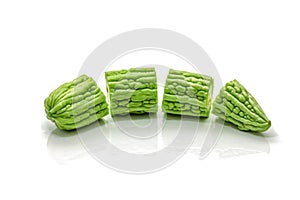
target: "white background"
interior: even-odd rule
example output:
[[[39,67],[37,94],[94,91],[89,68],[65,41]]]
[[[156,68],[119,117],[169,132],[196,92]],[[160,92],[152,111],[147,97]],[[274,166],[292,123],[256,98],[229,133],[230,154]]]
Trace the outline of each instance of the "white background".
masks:
[[[0,159],[0,199],[143,199],[299,199],[299,181],[300,177],[299,148],[300,135],[298,131],[299,113],[299,75],[296,70],[300,65],[299,55],[300,51],[300,7],[297,0],[271,1],[256,0],[250,1],[233,0],[221,1],[155,1],[52,1],[12,1],[0,1],[0,48],[1,120]],[[82,64],[88,55],[100,44],[115,35],[135,28],[167,28],[183,34],[197,42],[211,56],[224,82],[237,78],[251,91],[260,103],[271,120],[275,131],[279,135],[269,140],[270,152],[224,158],[209,158],[199,161],[195,155],[186,155],[173,165],[159,172],[145,175],[130,175],[116,172],[102,165],[82,151],[81,147],[74,145],[59,152],[55,152],[55,146],[49,154],[49,132],[54,128],[52,124],[47,122],[43,108],[43,100],[57,86],[76,77]]]

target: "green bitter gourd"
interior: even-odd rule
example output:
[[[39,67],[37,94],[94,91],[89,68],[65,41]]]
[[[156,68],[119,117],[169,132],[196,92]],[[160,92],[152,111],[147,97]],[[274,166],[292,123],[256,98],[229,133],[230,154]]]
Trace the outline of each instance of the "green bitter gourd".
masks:
[[[107,90],[109,94],[110,106],[110,110],[111,116],[120,115],[125,115],[131,113],[135,114],[139,114],[157,112],[158,108],[157,103],[157,82],[155,68],[132,68],[128,70],[121,70],[111,71],[105,72],[106,83],[107,85]]]
[[[170,69],[167,78],[165,85],[163,98],[162,107],[163,112],[168,113],[180,115],[185,115],[201,117],[208,117],[210,113],[211,105],[211,100],[213,89],[213,79],[208,76],[200,74]]]
[[[48,119],[55,123],[58,128],[64,130],[71,130],[82,127],[88,125],[97,120],[103,117],[108,114],[108,106],[106,102],[106,97],[97,85],[95,81],[91,78],[85,75],[81,75],[81,76],[77,78],[70,82],[64,84],[60,86],[52,92],[50,94],[44,101],[44,105],[46,114]]]
[[[267,117],[262,109],[253,96],[246,90],[244,86],[240,84],[236,79],[227,83],[220,91],[214,102],[212,111],[214,114],[228,122],[232,123],[236,125],[238,129],[246,131],[261,132],[266,131],[271,125],[271,121]]]

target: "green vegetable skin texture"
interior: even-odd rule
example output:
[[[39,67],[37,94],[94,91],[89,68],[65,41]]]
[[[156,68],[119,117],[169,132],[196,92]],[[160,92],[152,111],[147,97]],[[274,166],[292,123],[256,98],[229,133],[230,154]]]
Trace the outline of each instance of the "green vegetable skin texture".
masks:
[[[71,130],[82,127],[88,125],[97,120],[100,119],[108,114],[108,105],[106,102],[106,98],[96,83],[93,79],[85,75],[81,75],[81,76],[77,78],[70,82],[64,84],[60,86],[55,90],[46,98],[44,102],[45,110],[48,119],[55,123],[58,128],[64,130]]]
[[[158,109],[157,104],[158,101],[157,96],[157,84],[156,73],[154,68],[132,68],[128,70],[107,71],[105,74],[110,103],[110,110],[111,116],[120,115],[125,115],[131,113],[135,114],[139,114],[157,112]]]
[[[216,115],[223,119],[236,125],[237,125],[238,129],[245,131],[262,132],[267,130],[271,125],[271,121],[267,117],[262,109],[255,99],[236,79],[227,83],[220,91],[213,104],[212,112]]]
[[[210,113],[211,105],[211,99],[213,87],[213,79],[208,76],[189,72],[170,69],[167,78],[165,85],[163,98],[162,107],[163,112],[168,113],[180,115],[185,115],[201,117],[208,117]]]

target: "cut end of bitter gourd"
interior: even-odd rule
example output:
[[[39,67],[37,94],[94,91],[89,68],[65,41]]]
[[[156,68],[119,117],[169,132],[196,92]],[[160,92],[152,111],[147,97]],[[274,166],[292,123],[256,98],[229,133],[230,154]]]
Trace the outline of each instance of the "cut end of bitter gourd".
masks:
[[[181,115],[195,116],[200,117],[208,117],[210,113],[211,105],[211,100],[213,89],[213,79],[208,76],[189,72],[170,69],[167,78],[165,85],[163,98],[162,107],[163,112],[172,114]]]
[[[267,117],[261,107],[255,99],[245,88],[245,87],[236,80],[234,80],[227,83],[220,91],[214,102],[212,111],[214,114],[228,122],[235,124],[237,128],[244,131],[263,132],[269,129],[271,125],[271,121]]]
[[[60,86],[55,90],[45,99],[44,104],[46,114],[48,119],[55,123],[58,128],[64,130],[71,130],[79,128],[88,125],[97,120],[103,117],[108,114],[108,105],[106,102],[106,97],[97,85],[95,81],[91,78],[85,75],[81,75],[81,76],[77,78],[70,82],[64,84]]]
[[[107,71],[105,75],[110,104],[110,112],[112,116],[119,115],[136,114],[140,114],[157,112],[158,110],[157,101],[158,103],[157,90],[157,82],[155,68],[132,68],[128,70]]]

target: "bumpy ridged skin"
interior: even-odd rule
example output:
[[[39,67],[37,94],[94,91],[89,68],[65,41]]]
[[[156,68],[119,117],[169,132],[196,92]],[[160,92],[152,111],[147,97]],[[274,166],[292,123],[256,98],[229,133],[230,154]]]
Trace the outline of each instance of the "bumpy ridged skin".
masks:
[[[163,112],[168,113],[180,115],[185,115],[201,117],[208,117],[210,113],[211,103],[211,99],[213,87],[213,80],[211,77],[195,73],[170,69],[167,78],[165,85],[162,106]]]
[[[154,68],[132,68],[128,70],[109,71],[105,73],[107,88],[109,94],[110,106],[110,112],[112,116],[119,115],[125,115],[131,113],[135,114],[139,114],[157,112],[158,109],[157,104],[157,84],[156,73]]]
[[[45,110],[48,119],[55,123],[58,128],[64,130],[71,130],[79,128],[88,125],[97,120],[103,117],[108,114],[108,105],[106,102],[106,98],[94,80],[86,75],[83,75],[70,82],[64,84],[60,86],[50,94],[48,98],[46,98],[44,102]]]
[[[263,132],[267,130],[271,125],[271,121],[267,117],[262,109],[255,99],[236,79],[227,83],[220,91],[213,104],[213,108],[212,112],[216,115],[223,119],[236,125],[240,130],[258,132]]]

